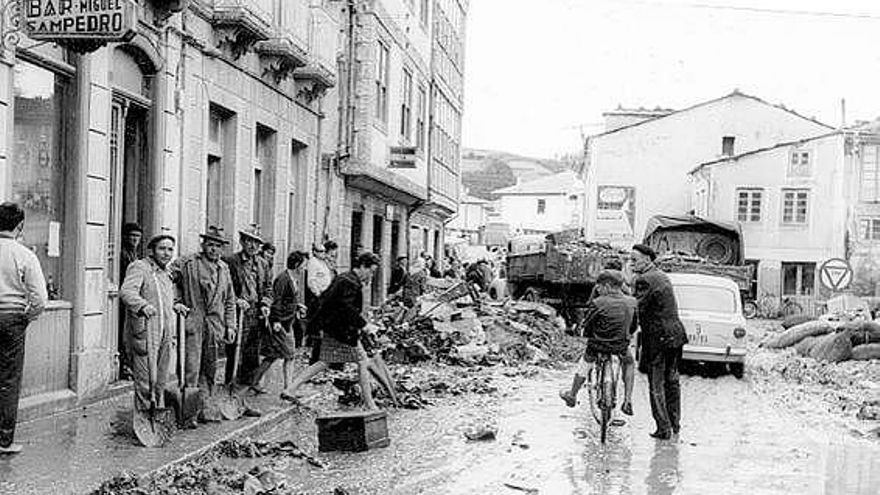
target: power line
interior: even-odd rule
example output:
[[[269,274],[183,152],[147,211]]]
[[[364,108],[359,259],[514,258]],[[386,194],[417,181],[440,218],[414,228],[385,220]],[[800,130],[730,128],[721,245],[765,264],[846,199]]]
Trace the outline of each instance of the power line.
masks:
[[[868,13],[854,12],[817,11],[793,9],[786,9],[762,7],[753,7],[725,4],[715,4],[700,2],[693,2],[681,3],[652,0],[611,0],[615,5],[626,4],[636,4],[656,6],[688,8],[712,10],[722,10],[766,14],[788,16],[801,16],[852,19],[880,20],[880,13],[876,14]]]

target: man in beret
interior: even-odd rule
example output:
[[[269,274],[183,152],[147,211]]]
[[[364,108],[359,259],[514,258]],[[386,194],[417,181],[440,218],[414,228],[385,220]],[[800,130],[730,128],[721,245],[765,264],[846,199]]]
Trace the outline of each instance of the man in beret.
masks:
[[[680,430],[681,403],[680,396],[679,371],[683,345],[687,343],[685,328],[679,318],[677,304],[672,285],[667,275],[654,265],[656,254],[652,248],[643,244],[635,244],[631,253],[632,269],[635,274],[634,287],[634,294],[638,302],[638,314],[641,330],[641,339],[640,369],[647,369],[649,384],[651,407],[657,430],[650,435],[658,439],[669,439],[673,433],[677,434]]]

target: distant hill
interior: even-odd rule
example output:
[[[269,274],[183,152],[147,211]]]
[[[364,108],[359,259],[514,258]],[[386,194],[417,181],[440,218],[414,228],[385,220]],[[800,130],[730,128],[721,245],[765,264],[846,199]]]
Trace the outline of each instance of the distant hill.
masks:
[[[491,192],[498,189],[514,185],[518,182],[527,182],[570,169],[569,165],[563,161],[531,158],[501,151],[472,149],[464,149],[462,156],[462,183],[468,190],[471,196],[491,201],[497,199]]]

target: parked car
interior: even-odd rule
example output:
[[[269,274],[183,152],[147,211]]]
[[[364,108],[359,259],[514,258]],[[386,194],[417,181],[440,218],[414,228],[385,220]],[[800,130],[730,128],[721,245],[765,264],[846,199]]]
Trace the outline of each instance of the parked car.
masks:
[[[669,273],[678,304],[679,314],[687,332],[689,343],[683,347],[683,360],[702,362],[726,363],[733,375],[739,379],[743,376],[746,351],[746,321],[743,315],[740,294],[740,288],[731,278],[710,275],[681,273]]]

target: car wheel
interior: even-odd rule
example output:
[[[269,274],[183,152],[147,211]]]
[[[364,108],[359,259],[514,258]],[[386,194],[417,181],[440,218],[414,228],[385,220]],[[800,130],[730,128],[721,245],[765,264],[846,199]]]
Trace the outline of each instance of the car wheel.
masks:
[[[729,369],[731,373],[734,377],[738,379],[742,379],[744,375],[744,363],[729,363]]]

